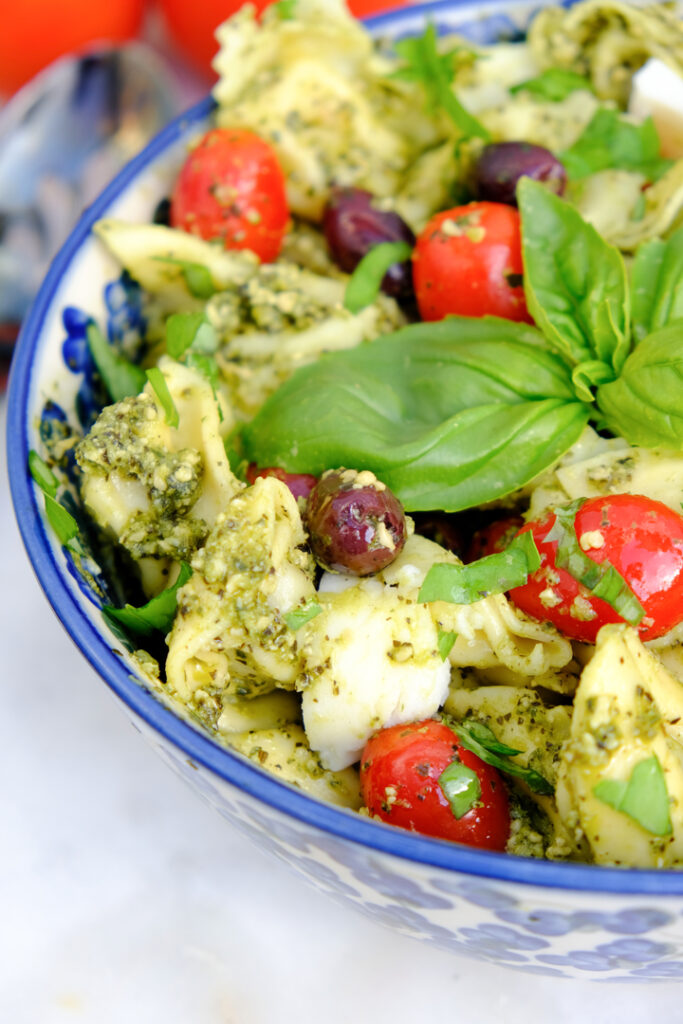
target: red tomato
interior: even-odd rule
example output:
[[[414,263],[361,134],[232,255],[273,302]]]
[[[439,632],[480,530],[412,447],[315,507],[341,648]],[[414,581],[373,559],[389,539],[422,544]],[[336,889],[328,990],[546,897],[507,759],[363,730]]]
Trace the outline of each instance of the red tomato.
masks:
[[[222,239],[226,249],[250,249],[265,263],[274,260],[279,253],[289,220],[284,176],[272,147],[252,131],[240,129],[215,129],[208,132],[188,156],[181,170],[172,195],[170,217],[171,225],[206,239]]]
[[[255,463],[249,463],[245,474],[248,483],[253,485],[258,477],[273,476],[285,483],[289,488],[295,498],[302,498],[307,499],[311,491],[318,481],[315,476],[308,474],[302,474],[290,473],[278,467],[259,468]]]
[[[119,43],[135,36],[140,26],[144,5],[143,0],[118,0],[114,3],[100,3],[87,0],[22,0],[3,4],[0,38],[0,93],[11,94],[47,65],[63,55],[81,50],[92,43]]]
[[[511,516],[493,522],[475,532],[472,536],[464,557],[463,561],[468,563],[489,555],[503,551],[508,545],[523,525],[523,519],[518,516]]]
[[[194,5],[185,0],[160,0],[160,5],[170,35],[181,51],[203,72],[211,74],[211,62],[219,49],[214,35],[216,27],[242,7],[244,0],[204,0]],[[364,17],[388,8],[399,7],[408,0],[350,0],[348,7],[356,17]],[[259,14],[269,5],[269,0],[250,0]]]
[[[390,727],[382,730],[368,741],[361,757],[360,770],[361,786],[364,802],[372,814],[393,825],[421,833],[487,849],[504,850],[509,834],[510,823],[507,794],[499,773],[461,745],[455,734],[448,726],[433,719]],[[439,776],[453,761],[459,761],[477,774],[481,788],[481,796],[475,805],[460,818],[456,817],[438,782]]]
[[[509,205],[490,202],[477,202],[438,213],[428,223],[418,238],[413,254],[413,279],[420,315],[424,321],[439,320],[450,314],[474,317],[493,315],[517,321],[533,322],[527,310],[522,283],[523,266],[522,261],[519,212]]]
[[[576,513],[575,522],[576,535],[586,554],[597,563],[609,561],[627,582],[645,610],[645,615],[638,628],[642,640],[650,640],[665,634],[683,619],[683,517],[662,503],[639,495],[621,494],[587,500]],[[526,525],[521,532],[531,530],[541,557],[541,566],[524,585],[508,592],[511,600],[529,615],[552,623],[569,638],[589,642],[595,642],[598,631],[604,624],[625,621],[609,604],[596,597],[564,569],[555,566],[557,542],[544,540],[557,519],[551,511],[539,520]]]

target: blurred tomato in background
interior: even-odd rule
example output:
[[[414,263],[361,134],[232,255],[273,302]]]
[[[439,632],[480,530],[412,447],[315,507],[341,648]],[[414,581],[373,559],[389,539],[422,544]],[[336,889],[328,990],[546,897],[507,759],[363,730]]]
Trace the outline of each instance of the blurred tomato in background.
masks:
[[[46,66],[62,55],[79,50],[98,42],[119,43],[134,37],[140,29],[145,4],[143,0],[58,0],[14,0],[2,5],[2,30],[0,34],[0,94],[10,95]]]
[[[218,49],[214,34],[216,27],[242,7],[245,0],[158,0],[170,36],[181,52],[191,61],[195,68],[206,73],[211,73],[211,61]],[[383,10],[404,5],[409,0],[347,0],[349,8],[354,15],[361,18]],[[260,14],[269,4],[270,0],[252,0],[254,6]]]

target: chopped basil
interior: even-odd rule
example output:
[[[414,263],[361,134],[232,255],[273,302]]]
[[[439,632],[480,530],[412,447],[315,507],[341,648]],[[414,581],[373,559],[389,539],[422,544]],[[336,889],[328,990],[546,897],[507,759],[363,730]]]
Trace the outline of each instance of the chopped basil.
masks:
[[[425,90],[429,106],[434,109],[441,106],[465,136],[482,138],[487,141],[490,137],[488,130],[472,115],[464,108],[457,98],[452,87],[455,60],[461,54],[470,57],[473,52],[463,47],[457,47],[444,53],[439,53],[437,46],[437,34],[434,24],[430,21],[423,35],[397,40],[394,48],[405,64],[391,75],[402,80],[420,82]]]
[[[35,450],[30,450],[28,458],[28,463],[30,472],[33,479],[45,495],[55,498],[59,483],[53,472]]]
[[[575,522],[576,513],[586,499],[580,499],[566,506],[554,509],[555,522],[545,538],[546,542],[557,542],[557,549],[555,555],[555,565],[564,569],[596,597],[605,601],[626,621],[633,625],[639,625],[645,614],[644,609],[626,581],[611,563],[606,560],[598,564],[582,550],[576,533]]]
[[[647,831],[656,836],[664,836],[672,834],[672,825],[669,810],[669,796],[661,765],[655,754],[635,765],[628,780],[604,779],[593,787],[593,794],[603,803],[628,816]]]
[[[44,495],[46,516],[61,545],[65,546],[74,553],[83,554],[83,549],[78,537],[79,529],[77,522],[68,510],[56,500],[56,495],[59,485],[57,478],[41,457],[35,450],[30,450],[28,458],[29,470],[33,479]]]
[[[179,415],[173,399],[170,392],[164,375],[158,367],[152,367],[146,371],[147,377],[155,392],[164,410],[166,421],[169,426],[177,428],[179,424]]]
[[[573,92],[579,90],[593,91],[592,83],[588,78],[571,70],[562,68],[548,68],[535,77],[510,88],[510,93],[514,95],[522,91],[526,91],[544,100],[552,102],[559,102],[563,100]]]
[[[280,20],[292,20],[296,15],[297,0],[279,0],[270,6],[275,10]]]
[[[180,267],[188,290],[193,297],[207,300],[217,291],[210,273],[204,265],[176,258],[156,255],[153,259]]]
[[[192,570],[188,563],[181,562],[180,572],[174,584],[168,587],[141,607],[136,608],[128,604],[121,608],[105,605],[102,610],[106,620],[123,626],[131,632],[143,635],[150,635],[157,631],[166,632],[171,628],[177,607],[177,592],[188,581],[192,574]]]
[[[190,347],[205,354],[211,354],[216,351],[218,344],[215,330],[204,313],[182,313],[170,315],[166,322],[166,348],[169,355],[176,359],[180,359]]]
[[[463,746],[478,756],[481,760],[507,774],[518,777],[527,784],[532,791],[544,795],[551,795],[554,791],[552,786],[546,779],[533,769],[518,764],[509,760],[513,749],[499,743],[492,732],[483,724],[467,720],[459,723],[447,719],[446,723],[453,730]],[[506,750],[506,755],[500,752]],[[520,752],[515,750],[515,754]]]
[[[531,532],[527,531],[514,538],[503,552],[486,556],[472,563],[461,565],[438,563],[432,566],[428,572],[418,594],[418,602],[445,601],[456,604],[472,604],[491,594],[502,593],[527,582],[528,576],[540,567],[540,557]]]
[[[439,629],[437,642],[438,650],[442,660],[445,661],[449,655],[457,638],[457,633],[453,631],[448,631]]]
[[[346,287],[344,298],[344,307],[355,315],[375,301],[380,291],[383,278],[392,265],[408,259],[413,251],[408,242],[385,242],[374,246],[369,250],[356,267]]]
[[[305,605],[290,612],[283,615],[283,619],[287,625],[292,631],[296,631],[323,611],[322,607],[316,602],[312,600]]]
[[[117,402],[125,398],[139,394],[142,390],[146,382],[146,375],[143,369],[115,351],[113,347],[107,341],[94,323],[90,322],[87,327],[86,334],[89,350],[104,384],[113,402]]]
[[[457,819],[461,818],[473,808],[481,798],[481,786],[477,774],[471,769],[460,762],[454,761],[445,768],[438,778],[438,783],[451,808],[454,815]]]

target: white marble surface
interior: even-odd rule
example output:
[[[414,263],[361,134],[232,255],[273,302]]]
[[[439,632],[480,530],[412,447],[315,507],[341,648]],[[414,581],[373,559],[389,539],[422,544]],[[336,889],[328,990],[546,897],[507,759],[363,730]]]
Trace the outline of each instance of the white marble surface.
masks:
[[[483,1024],[542,1024],[634,1022],[656,1018],[680,1021],[681,984],[641,986],[572,982],[532,977],[451,956],[390,932],[324,897],[238,834],[186,789],[145,744],[63,631],[33,577],[12,516],[5,466],[5,402],[0,398],[0,573],[0,632],[3,654],[0,746],[0,1021],[12,1024],[350,1024],[400,1024],[428,1019]]]

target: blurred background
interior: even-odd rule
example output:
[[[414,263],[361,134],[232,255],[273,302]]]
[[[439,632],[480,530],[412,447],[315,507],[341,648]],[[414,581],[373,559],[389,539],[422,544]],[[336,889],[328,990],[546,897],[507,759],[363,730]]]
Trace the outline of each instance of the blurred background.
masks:
[[[167,121],[202,97],[216,80],[210,63],[217,50],[213,29],[242,6],[242,0],[115,0],[99,4],[88,0],[22,0],[3,11],[3,30],[0,36],[0,394],[5,387],[12,351],[21,323],[51,261],[80,214],[114,175]],[[351,11],[360,18],[403,3],[407,0],[348,0]],[[270,0],[255,0],[256,9],[261,12]]]

